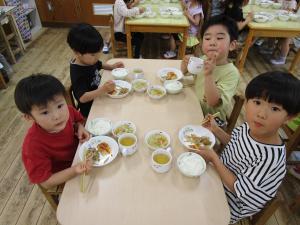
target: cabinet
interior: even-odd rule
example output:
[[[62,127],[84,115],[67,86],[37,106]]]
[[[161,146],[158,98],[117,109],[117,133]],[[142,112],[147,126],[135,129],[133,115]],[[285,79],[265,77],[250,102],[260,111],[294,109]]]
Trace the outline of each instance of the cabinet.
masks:
[[[64,23],[66,24],[82,22],[81,16],[81,12],[79,2],[78,0],[36,0],[36,3],[38,8],[42,23],[46,25],[50,25],[52,23]]]

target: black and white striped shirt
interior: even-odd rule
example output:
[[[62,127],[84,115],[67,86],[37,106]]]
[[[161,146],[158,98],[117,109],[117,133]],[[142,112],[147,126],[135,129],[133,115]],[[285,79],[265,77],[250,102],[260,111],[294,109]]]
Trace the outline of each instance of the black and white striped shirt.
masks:
[[[237,178],[234,187],[236,194],[231,192],[226,186],[225,190],[231,213],[231,219],[230,223],[234,223],[243,218],[248,217],[260,211],[265,205],[269,201],[274,197],[280,184],[286,173],[286,152],[284,144],[280,145],[272,145],[256,142],[249,134],[249,127],[247,123],[244,124],[234,129],[231,136],[231,140],[225,148],[221,156],[221,159],[225,166],[235,174]]]

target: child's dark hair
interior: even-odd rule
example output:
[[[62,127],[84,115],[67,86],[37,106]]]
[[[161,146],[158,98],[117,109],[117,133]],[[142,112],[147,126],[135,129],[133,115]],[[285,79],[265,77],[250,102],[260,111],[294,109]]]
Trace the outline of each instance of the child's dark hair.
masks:
[[[295,115],[300,112],[300,81],[295,77],[289,73],[278,71],[271,72],[267,72],[259,75],[250,81],[245,91],[245,95],[247,100],[255,98],[260,98],[272,103],[275,103],[282,106],[286,110],[289,115]]]
[[[203,39],[204,34],[209,27],[216,25],[220,25],[224,26],[227,30],[230,37],[230,40],[231,42],[238,39],[238,33],[239,33],[236,21],[227,16],[222,15],[218,15],[210,18],[203,24],[201,31],[201,36]]]
[[[30,114],[33,105],[40,106],[47,105],[48,102],[54,99],[55,96],[60,95],[66,96],[66,92],[64,87],[62,83],[58,79],[51,75],[45,74],[34,74],[20,80],[17,85],[15,89],[14,96],[15,103],[17,107],[22,113],[31,115]]]
[[[73,50],[82,54],[89,53],[96,53],[100,51],[103,47],[103,40],[101,35],[92,25],[84,23],[80,23],[71,28],[68,34],[67,41],[69,45]]]

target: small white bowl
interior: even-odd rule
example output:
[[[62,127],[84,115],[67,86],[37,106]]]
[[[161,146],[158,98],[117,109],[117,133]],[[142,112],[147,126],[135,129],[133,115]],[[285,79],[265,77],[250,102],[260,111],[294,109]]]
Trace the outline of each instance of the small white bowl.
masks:
[[[280,9],[282,7],[282,3],[277,2],[273,2],[272,5],[273,8],[276,9]]]
[[[300,16],[295,14],[289,14],[289,17],[291,21],[295,21],[299,20]]]
[[[170,145],[171,141],[170,135],[164,131],[158,130],[152,130],[148,132],[147,132],[144,139],[146,146],[151,150],[155,150],[161,148],[166,148]],[[149,139],[150,137],[151,139],[152,135],[160,135],[164,136],[167,140],[167,143],[165,145],[161,146],[153,146],[149,144]]]
[[[172,16],[175,18],[181,18],[183,15],[184,14],[180,11],[174,11],[176,12],[172,12]]]
[[[139,18],[137,19],[145,17],[145,13],[141,13],[137,15],[135,15],[135,18]]]
[[[183,152],[177,159],[177,166],[180,172],[184,175],[190,177],[198,177],[204,173],[206,169],[206,163],[204,159],[199,155],[195,153],[191,152]]]
[[[119,80],[124,80],[127,76],[129,73],[127,69],[123,68],[116,68],[112,70],[112,77],[113,75],[114,79]]]
[[[176,94],[181,92],[183,88],[183,84],[181,82],[177,81],[165,81],[164,84],[165,89],[166,89],[169,94]]]
[[[268,17],[264,15],[254,15],[254,21],[258,23],[264,23],[268,21]]]
[[[146,17],[151,18],[156,17],[156,12],[146,12],[145,15]]]
[[[150,98],[155,99],[159,99],[163,98],[166,94],[166,90],[163,86],[159,85],[155,85],[148,87],[147,92],[147,94],[148,94]]]
[[[286,15],[280,14],[279,16],[278,14],[278,19],[281,21],[288,21],[290,17],[288,16],[290,15]]]
[[[147,90],[149,83],[147,80],[141,79],[136,79],[132,82],[132,86],[134,90],[134,91],[139,92],[145,92]]]
[[[142,69],[140,68],[135,68],[132,70],[133,78],[136,79],[142,79],[144,77],[144,73]]]
[[[105,118],[96,118],[92,120],[89,120],[86,125],[86,129],[94,136],[106,135],[110,133],[112,128],[112,124],[110,120]]]
[[[271,6],[272,3],[270,2],[261,2],[260,5],[262,8],[269,8],[267,7]]]

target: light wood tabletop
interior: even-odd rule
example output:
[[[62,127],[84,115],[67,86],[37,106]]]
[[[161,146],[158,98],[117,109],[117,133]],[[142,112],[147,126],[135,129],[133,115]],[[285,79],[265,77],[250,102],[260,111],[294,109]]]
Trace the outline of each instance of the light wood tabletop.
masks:
[[[246,40],[245,45],[242,51],[241,56],[237,63],[239,71],[242,74],[244,67],[244,63],[245,63],[249,48],[251,47],[254,37],[270,37],[287,38],[291,38],[296,37],[300,35],[300,25],[299,21],[281,21],[276,18],[276,15],[278,13],[278,9],[272,9],[271,7],[266,9],[261,7],[257,5],[247,5],[242,9],[245,15],[252,11],[253,13],[260,12],[266,12],[271,13],[275,15],[275,19],[272,21],[264,23],[251,22],[248,24],[249,32]],[[299,50],[289,69],[290,72],[292,72],[298,61],[300,57],[300,52]]]
[[[156,16],[153,18],[134,18],[126,19],[125,25],[125,29],[127,37],[127,48],[128,58],[132,58],[132,50],[131,39],[131,32],[139,32],[146,33],[144,32],[157,33],[183,33],[183,39],[182,43],[179,48],[178,58],[181,59],[183,58],[185,54],[186,44],[188,33],[189,22],[187,18],[183,15],[177,18],[173,17],[165,18],[161,17],[160,13],[160,9],[164,7],[175,7],[181,9],[183,8],[179,2],[173,3],[167,3],[159,0],[157,4],[153,4],[150,0],[148,0],[139,6],[146,7],[151,7],[152,11],[156,13]],[[146,44],[148,43],[143,43]]]
[[[174,95],[168,95],[159,100],[150,99],[145,93],[138,93],[134,92],[122,99],[113,99],[107,96],[103,96],[95,99],[89,116],[88,121],[97,117],[105,117],[114,122],[121,120],[130,120],[137,126],[138,148],[136,153],[131,156],[126,157],[119,155],[109,164],[103,167],[93,169],[90,175],[91,182],[85,193],[80,193],[80,176],[67,182],[63,191],[57,211],[57,218],[61,225],[93,225],[97,224],[114,225],[159,225],[163,224],[182,225],[196,225],[200,224],[211,225],[228,225],[230,218],[229,209],[221,180],[212,166],[208,164],[206,172],[196,179],[183,176],[176,166],[176,158],[182,153],[188,151],[179,143],[178,132],[183,126],[190,124],[199,125],[203,119],[203,114],[192,87],[182,89],[181,93]],[[159,129],[168,133],[171,137],[171,146],[173,150],[173,157],[172,168],[166,173],[158,174],[150,166],[151,155],[152,151],[148,149],[144,143],[144,136],[146,132],[155,129]],[[112,59],[107,62],[112,63],[122,60],[130,72],[133,68],[142,68],[146,79],[152,84],[162,84],[156,74],[159,69],[166,67],[180,68],[180,60],[125,59]],[[112,77],[110,71],[104,71],[102,79],[107,80]],[[78,151],[73,162],[79,162]]]

